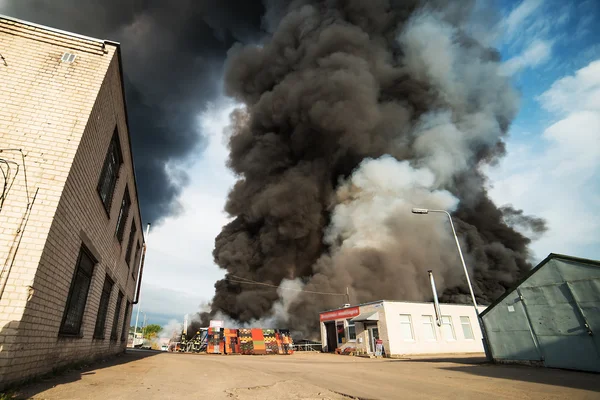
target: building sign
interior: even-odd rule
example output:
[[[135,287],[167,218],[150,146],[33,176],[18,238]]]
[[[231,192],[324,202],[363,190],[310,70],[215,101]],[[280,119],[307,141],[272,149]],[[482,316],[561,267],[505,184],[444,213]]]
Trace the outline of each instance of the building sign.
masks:
[[[212,328],[223,328],[224,324],[224,322],[222,321],[214,320],[210,320],[210,325],[208,325]]]
[[[359,307],[353,307],[349,308],[346,308],[328,312],[320,313],[320,322],[341,319],[346,319],[355,317],[359,315]]]

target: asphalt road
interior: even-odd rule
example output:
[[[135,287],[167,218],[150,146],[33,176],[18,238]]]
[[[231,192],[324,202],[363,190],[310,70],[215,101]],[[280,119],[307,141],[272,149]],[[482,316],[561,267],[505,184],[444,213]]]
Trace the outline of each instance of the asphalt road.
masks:
[[[560,399],[600,399],[600,378],[599,374],[518,366],[486,365],[481,357],[458,357],[451,359],[431,359],[423,358],[406,360],[370,359],[319,353],[298,353],[288,356],[230,356],[163,353],[144,351],[129,351],[125,355],[80,371],[75,371],[23,388],[19,393],[21,398],[46,399],[184,399],[347,399],[352,397],[362,399]]]

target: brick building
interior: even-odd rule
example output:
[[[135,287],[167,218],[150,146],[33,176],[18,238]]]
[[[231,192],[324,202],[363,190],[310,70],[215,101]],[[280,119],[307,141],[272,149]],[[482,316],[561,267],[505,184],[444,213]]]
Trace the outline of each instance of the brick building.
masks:
[[[86,37],[0,16],[0,185],[0,387],[70,364],[124,351],[126,343],[132,305],[137,287],[139,261],[144,243],[128,127],[119,44]]]

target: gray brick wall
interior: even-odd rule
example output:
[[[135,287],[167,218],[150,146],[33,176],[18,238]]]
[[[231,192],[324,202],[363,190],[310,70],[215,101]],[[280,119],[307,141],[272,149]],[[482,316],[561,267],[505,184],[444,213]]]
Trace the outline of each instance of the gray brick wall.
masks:
[[[0,51],[6,59],[7,65],[0,64],[0,149],[21,149],[25,157],[27,180],[20,151],[1,151],[0,158],[11,162],[14,181],[0,212],[0,261],[2,268],[0,285],[5,284],[0,303],[0,385],[30,377],[63,365],[122,351],[125,345],[120,338],[124,315],[126,300],[133,301],[135,283],[125,258],[132,218],[137,224],[136,242],[142,242],[142,229],[133,174],[117,50],[116,46],[78,38],[0,18]],[[86,245],[98,260],[93,275],[87,300],[80,337],[62,337],[59,331],[81,244]],[[109,215],[105,211],[96,189],[103,164],[115,126],[118,130],[123,160]],[[115,282],[107,314],[105,340],[92,339],[104,277],[107,273]],[[126,184],[132,201],[122,245],[115,236],[116,221]],[[109,340],[119,289],[125,295],[120,312],[117,341]],[[70,64],[59,61],[65,51],[76,54],[76,60]],[[28,216],[27,205],[37,190],[37,196]]]

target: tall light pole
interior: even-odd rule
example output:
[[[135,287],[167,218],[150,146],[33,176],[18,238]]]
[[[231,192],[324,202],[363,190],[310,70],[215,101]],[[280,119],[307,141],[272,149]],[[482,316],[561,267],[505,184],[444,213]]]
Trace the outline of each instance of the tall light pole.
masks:
[[[442,213],[446,214],[449,221],[458,251],[467,282],[469,288],[477,319],[482,333],[484,350],[489,360],[490,357],[489,350],[488,348],[487,337],[483,323],[480,316],[471,282],[459,242],[450,213],[444,210],[435,210],[420,208],[412,208],[412,213],[417,214]]]

